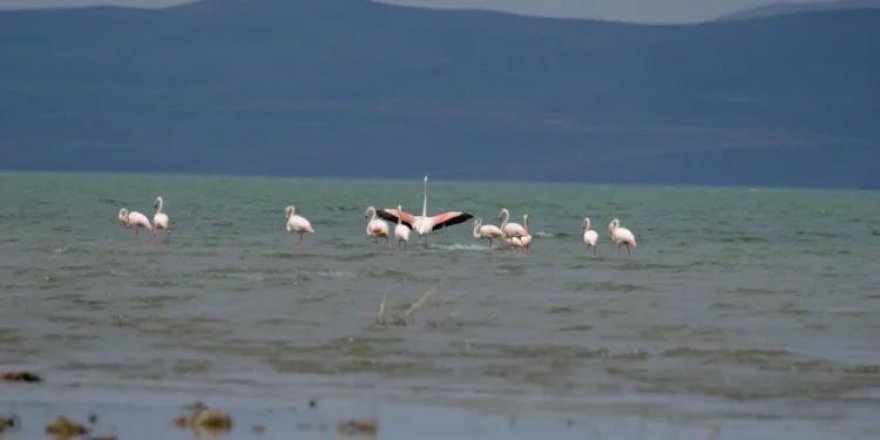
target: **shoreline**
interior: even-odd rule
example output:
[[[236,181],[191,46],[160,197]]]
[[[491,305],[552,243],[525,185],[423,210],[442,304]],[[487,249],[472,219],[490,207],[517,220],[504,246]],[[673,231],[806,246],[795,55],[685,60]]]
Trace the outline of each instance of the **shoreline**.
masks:
[[[146,383],[119,382],[111,384],[49,382],[40,384],[0,383],[0,416],[17,418],[21,425],[6,430],[4,439],[38,438],[45,435],[45,427],[61,414],[89,428],[89,438],[118,438],[133,439],[205,437],[206,432],[174,426],[175,419],[188,414],[188,408],[198,401],[230,415],[233,421],[230,432],[207,432],[210,438],[329,438],[487,438],[492,439],[523,438],[683,438],[708,439],[737,438],[832,438],[857,434],[867,439],[880,434],[880,422],[871,419],[871,399],[867,399],[861,417],[836,417],[816,408],[818,403],[765,401],[733,402],[722,399],[702,399],[696,403],[692,395],[678,403],[670,396],[645,394],[643,399],[622,398],[599,399],[490,393],[476,394],[450,390],[387,390],[335,384],[315,384],[291,389],[249,385],[217,386],[208,384]],[[790,418],[790,408],[774,415],[773,406],[804,406],[800,417]],[[376,431],[362,432],[348,425],[355,423],[372,423]]]

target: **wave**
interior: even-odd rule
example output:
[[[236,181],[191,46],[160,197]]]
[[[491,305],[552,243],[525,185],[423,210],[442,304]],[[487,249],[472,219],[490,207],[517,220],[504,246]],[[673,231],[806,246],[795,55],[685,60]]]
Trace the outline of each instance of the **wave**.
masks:
[[[471,244],[453,243],[455,244],[429,244],[429,249],[435,249],[451,251],[487,251],[491,250],[487,245]]]

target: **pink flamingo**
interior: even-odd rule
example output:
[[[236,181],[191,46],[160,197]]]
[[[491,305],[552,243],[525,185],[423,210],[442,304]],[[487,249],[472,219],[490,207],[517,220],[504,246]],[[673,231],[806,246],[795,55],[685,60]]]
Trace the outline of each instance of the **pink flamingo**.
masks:
[[[626,245],[627,253],[629,256],[632,249],[637,248],[636,236],[628,229],[620,226],[620,221],[616,218],[611,221],[608,227],[611,235],[611,241],[618,245],[618,256],[620,256],[622,246]]]
[[[286,228],[287,233],[296,232],[299,236],[299,246],[303,246],[304,242],[304,233],[314,233],[314,229],[310,223],[306,218],[295,214],[295,206],[290,205],[285,208]]]

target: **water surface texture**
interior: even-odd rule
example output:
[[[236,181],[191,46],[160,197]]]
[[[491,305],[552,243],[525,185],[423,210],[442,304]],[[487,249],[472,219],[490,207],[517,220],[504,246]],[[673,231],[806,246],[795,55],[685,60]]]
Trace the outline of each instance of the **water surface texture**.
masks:
[[[880,196],[875,192],[697,188],[555,184],[430,182],[429,211],[465,210],[496,224],[499,209],[507,206],[516,219],[529,212],[535,238],[528,256],[492,249],[472,238],[470,223],[438,231],[425,246],[412,241],[407,251],[390,251],[366,237],[363,210],[369,205],[421,209],[421,178],[407,182],[121,175],[73,175],[0,173],[0,367],[37,369],[52,383],[91,389],[231,389],[248,397],[293,395],[304,389],[343,389],[374,398],[513,412],[536,411],[575,419],[586,412],[625,420],[638,413],[642,424],[676,420],[684,426],[671,437],[737,436],[736,431],[762,437],[880,436]],[[152,242],[143,231],[137,237],[117,224],[117,211],[123,206],[152,216],[154,196],[163,195],[174,229],[167,241]],[[616,216],[638,236],[639,247],[630,258],[619,258],[608,238],[607,223]],[[299,249],[296,236],[284,234],[284,207],[292,203],[317,229]],[[601,237],[597,258],[592,258],[581,242],[581,220],[588,214]],[[403,326],[393,321],[430,289],[436,290]],[[375,324],[382,296],[386,298],[387,325]],[[16,400],[15,393],[3,392],[3,401]]]

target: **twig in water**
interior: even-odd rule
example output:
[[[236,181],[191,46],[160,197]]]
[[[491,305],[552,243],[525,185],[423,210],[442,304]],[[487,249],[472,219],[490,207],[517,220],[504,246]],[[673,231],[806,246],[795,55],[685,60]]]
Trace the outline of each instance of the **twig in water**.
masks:
[[[379,310],[377,314],[376,323],[380,325],[384,325],[385,323],[384,314],[386,301],[387,291],[383,293],[382,299],[379,306]]]
[[[404,319],[409,319],[414,312],[424,305],[424,304],[430,296],[438,290],[439,285],[435,285],[435,286],[425,292],[425,294],[408,309],[404,315]]]

